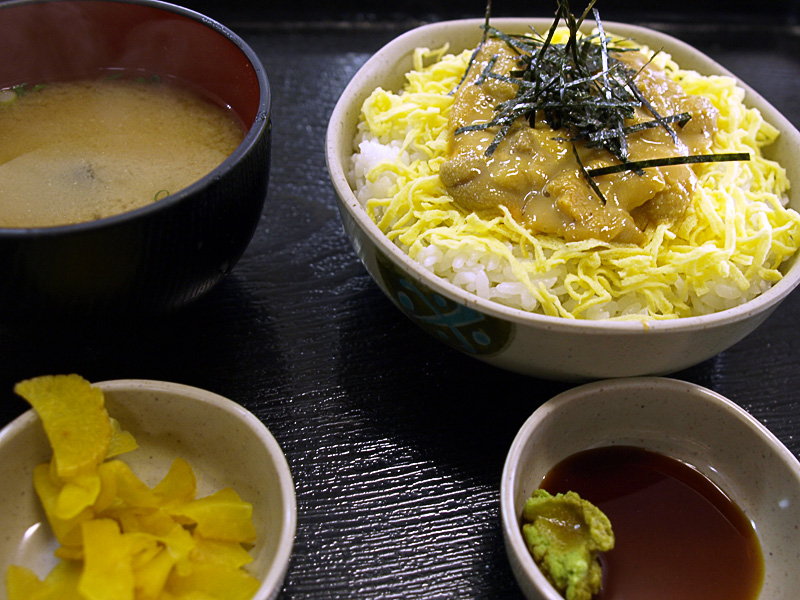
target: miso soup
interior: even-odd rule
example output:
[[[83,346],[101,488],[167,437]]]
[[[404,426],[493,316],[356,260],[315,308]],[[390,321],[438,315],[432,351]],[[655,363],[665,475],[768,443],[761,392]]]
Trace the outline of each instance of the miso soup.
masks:
[[[244,138],[244,128],[231,112],[180,86],[158,80],[106,79],[58,83],[0,92],[0,227],[48,227],[100,219],[139,208],[173,194],[209,173],[226,159]]]

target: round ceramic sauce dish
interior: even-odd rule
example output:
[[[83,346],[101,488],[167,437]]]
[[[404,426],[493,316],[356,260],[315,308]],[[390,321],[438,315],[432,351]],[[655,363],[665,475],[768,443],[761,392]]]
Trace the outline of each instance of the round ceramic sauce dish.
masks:
[[[384,46],[363,65],[344,90],[331,115],[327,133],[327,166],[337,195],[344,228],[362,262],[383,292],[415,323],[451,347],[493,365],[524,374],[562,380],[579,380],[629,376],[662,375],[692,366],[723,351],[753,331],[800,282],[800,264],[793,258],[783,264],[783,279],[763,294],[737,307],[706,315],[658,320],[635,321],[575,319],[531,313],[480,297],[434,274],[394,244],[373,221],[354,192],[352,160],[362,104],[377,87],[397,92],[402,88],[405,74],[412,69],[414,52],[418,48],[438,49],[448,44],[448,52],[456,54],[477,45],[482,36],[482,18],[429,24],[409,31]],[[607,22],[604,30],[654,49],[663,48],[681,68],[707,75],[733,75],[705,55],[675,38],[643,27]],[[767,156],[778,160],[786,169],[790,181],[800,177],[800,135],[793,125],[752,89],[739,80],[738,85],[746,91],[745,104],[759,109],[765,119],[781,131],[777,142],[764,151]],[[528,32],[531,27],[546,33],[553,19],[495,19],[490,21],[492,26],[508,34]],[[791,186],[789,205],[795,209],[800,208],[797,186]]]
[[[693,384],[666,378],[645,377],[609,380],[582,385],[565,392],[544,403],[521,427],[508,453],[501,480],[501,517],[505,544],[512,571],[526,597],[532,600],[558,600],[562,597],[543,574],[532,557],[523,535],[523,509],[528,499],[566,460],[592,452],[645,451],[677,460],[710,485],[708,489],[725,495],[754,537],[752,600],[791,600],[800,585],[800,574],[794,566],[800,557],[800,537],[796,534],[800,517],[800,463],[776,437],[740,407],[715,392]],[[629,514],[651,510],[640,503],[648,496],[637,490],[638,480],[633,476],[615,493],[599,490],[604,485],[617,485],[601,480],[594,498],[580,495],[601,508],[611,505],[622,517],[617,524],[625,526],[619,507],[625,507]],[[692,544],[691,536],[698,533],[691,524],[692,512],[685,504],[677,508],[680,540],[660,538],[654,526],[645,536],[652,534],[652,544]],[[608,552],[603,579],[606,586],[613,564],[613,552],[626,552],[625,528],[615,533],[617,545]],[[664,482],[649,481],[648,486],[665,494]],[[561,480],[580,486],[585,480],[577,477]],[[648,541],[635,552],[648,557]],[[757,556],[759,548],[763,559],[763,572]],[[661,582],[658,590],[663,593],[668,584]],[[640,589],[640,597],[655,597]],[[554,494],[574,490],[547,490]],[[625,574],[617,571],[615,576],[621,581]],[[608,513],[613,529],[616,518]],[[710,540],[695,540],[700,546]],[[609,463],[594,468],[605,470]],[[734,582],[741,573],[732,573]]]
[[[253,600],[272,600],[280,592],[292,552],[297,520],[295,490],[289,467],[278,443],[261,421],[235,402],[205,390],[173,383],[143,380],[115,380],[96,384],[104,393],[107,412],[133,435],[139,447],[120,456],[138,478],[150,487],[162,480],[176,457],[184,458],[197,476],[197,499],[231,486],[243,500],[253,505],[252,519],[257,539],[249,552],[253,560],[244,568],[262,583]],[[4,580],[9,565],[26,566],[43,578],[58,562],[53,553],[58,544],[48,525],[32,482],[34,467],[51,459],[52,451],[37,414],[31,409],[0,431],[0,474],[5,482],[0,491],[0,503],[4,516],[0,528],[0,571]],[[0,589],[0,598],[7,598],[4,584]]]
[[[267,192],[271,149],[270,92],[266,73],[257,55],[239,36],[223,25],[194,11],[156,0],[113,1],[95,0],[38,1],[12,0],[0,5],[0,89],[92,80],[119,79],[173,84],[215,104],[241,125],[243,139],[217,167],[182,189],[156,192],[155,201],[135,209],[94,220],[54,226],[0,226],[0,309],[4,321],[13,323],[17,317],[49,318],[147,316],[172,311],[206,294],[234,267],[252,238],[261,215]],[[89,177],[95,179],[96,170],[88,169]]]

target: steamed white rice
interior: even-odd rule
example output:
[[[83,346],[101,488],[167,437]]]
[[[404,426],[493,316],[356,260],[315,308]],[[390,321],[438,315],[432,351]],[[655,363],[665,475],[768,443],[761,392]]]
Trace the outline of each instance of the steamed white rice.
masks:
[[[596,241],[568,242],[556,237],[532,234],[507,213],[489,218],[460,209],[447,194],[437,174],[447,148],[447,119],[453,91],[467,67],[471,51],[448,55],[446,47],[435,51],[421,48],[415,52],[413,70],[407,74],[405,87],[398,93],[377,88],[364,103],[349,174],[356,196],[384,233],[420,265],[457,286],[486,299],[527,311],[569,318],[600,319],[663,319],[705,314],[736,306],[761,294],[781,278],[779,266],[796,252],[800,243],[800,215],[786,207],[789,182],[782,166],[763,157],[760,149],[776,140],[779,131],[764,121],[758,110],[744,106],[744,92],[732,79],[681,70],[663,52],[657,59],[687,92],[707,96],[721,113],[713,152],[751,152],[751,161],[708,164],[698,169],[699,185],[683,220],[674,226],[660,225],[647,232],[648,240],[643,246]]]

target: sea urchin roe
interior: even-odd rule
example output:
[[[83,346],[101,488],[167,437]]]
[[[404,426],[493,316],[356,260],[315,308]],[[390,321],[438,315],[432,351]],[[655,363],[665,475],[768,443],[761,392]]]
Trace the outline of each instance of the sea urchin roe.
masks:
[[[582,172],[573,152],[570,132],[554,129],[540,118],[532,128],[524,117],[520,117],[490,154],[486,151],[495,139],[498,126],[459,132],[460,128],[492,121],[497,106],[514,98],[518,90],[515,83],[485,76],[487,64],[493,73],[509,76],[520,69],[519,56],[505,41],[491,38],[484,43],[456,95],[450,116],[450,142],[448,154],[440,169],[440,176],[449,193],[459,205],[468,210],[478,211],[505,206],[515,218],[533,232],[556,235],[570,241],[590,239],[641,244],[645,241],[644,231],[648,226],[676,222],[689,204],[697,179],[691,165],[677,165],[603,176],[596,179],[602,198],[593,191]],[[645,56],[637,52],[626,52],[620,59],[635,76],[636,85],[659,115],[691,114],[691,119],[682,127],[675,125],[672,133],[660,125],[627,135],[628,157],[631,161],[706,153],[710,150],[718,112],[706,98],[688,95],[660,68],[648,63]],[[583,167],[591,169],[618,163],[611,153],[601,148],[588,148],[580,141],[575,144]],[[653,115],[645,107],[638,107],[626,126],[653,120]]]

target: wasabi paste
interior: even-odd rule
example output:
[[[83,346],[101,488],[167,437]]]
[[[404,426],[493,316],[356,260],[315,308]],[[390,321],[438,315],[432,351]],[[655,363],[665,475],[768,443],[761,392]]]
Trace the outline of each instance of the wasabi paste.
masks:
[[[610,521],[603,512],[574,492],[552,495],[544,489],[537,489],[527,501],[522,514],[522,531],[527,546],[536,563],[553,586],[568,600],[589,600],[600,591],[602,584],[602,570],[599,560],[599,553],[611,550],[614,546],[615,540]]]

